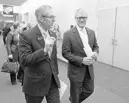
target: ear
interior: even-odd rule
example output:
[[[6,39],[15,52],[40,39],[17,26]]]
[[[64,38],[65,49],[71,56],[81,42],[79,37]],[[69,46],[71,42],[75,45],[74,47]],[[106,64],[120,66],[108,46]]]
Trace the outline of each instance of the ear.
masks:
[[[40,22],[44,22],[44,20],[40,15],[38,18]]]

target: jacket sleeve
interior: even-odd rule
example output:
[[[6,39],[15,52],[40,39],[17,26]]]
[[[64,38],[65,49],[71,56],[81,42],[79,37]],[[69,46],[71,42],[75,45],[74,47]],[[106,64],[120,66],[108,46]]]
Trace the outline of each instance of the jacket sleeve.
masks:
[[[30,41],[29,37],[26,36],[26,34],[20,34],[19,49],[20,64],[24,66],[32,66],[32,65],[44,60],[47,60],[49,58],[47,54],[46,56],[46,54],[43,49],[43,48],[37,50],[33,52],[32,49],[31,41]]]
[[[13,39],[13,35],[10,33],[9,32],[6,38],[6,45],[7,43],[6,47],[8,55],[9,55],[13,54],[11,52],[11,47]]]
[[[71,34],[69,32],[65,32],[63,37],[62,50],[62,56],[70,62],[74,63],[76,65],[81,66],[82,65],[83,57],[78,56],[71,52],[73,51],[71,50],[72,46],[70,36]]]
[[[99,48],[96,37],[95,32],[93,30],[94,37],[93,50],[95,52],[98,54],[99,54]]]
[[[56,53],[55,60],[54,61],[56,69],[55,67],[56,70],[56,73],[59,74],[58,64],[57,53],[57,46],[55,44],[56,48]]]

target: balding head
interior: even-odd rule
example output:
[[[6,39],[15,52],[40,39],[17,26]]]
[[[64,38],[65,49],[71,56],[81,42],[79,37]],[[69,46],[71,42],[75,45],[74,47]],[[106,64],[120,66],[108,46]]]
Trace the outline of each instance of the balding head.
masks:
[[[52,7],[48,5],[44,5],[40,6],[40,7],[36,9],[35,14],[38,24],[44,29],[47,30],[51,28],[52,28],[53,24],[55,20],[55,17],[52,10]]]
[[[78,9],[77,9],[75,14],[75,18],[78,17],[76,18],[81,17],[88,17],[88,15],[86,11],[84,9],[80,8]]]
[[[86,11],[84,9],[80,8],[79,10],[78,8],[75,14],[75,19],[77,24],[80,28],[84,28],[85,27],[88,16]]]
[[[47,5],[43,5],[41,6],[35,10],[35,14],[36,18],[41,15],[48,15],[49,14],[49,10],[52,9],[51,6]]]

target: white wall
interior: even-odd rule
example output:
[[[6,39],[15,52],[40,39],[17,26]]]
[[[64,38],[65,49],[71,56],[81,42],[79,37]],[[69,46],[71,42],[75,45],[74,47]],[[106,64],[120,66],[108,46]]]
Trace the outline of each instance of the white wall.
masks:
[[[87,22],[88,27],[89,27],[95,30],[96,32],[97,24],[97,17],[96,12],[97,0],[34,0],[32,3],[32,0],[28,0],[28,2],[26,2],[26,3],[22,5],[22,11],[23,15],[24,13],[29,11],[30,19],[29,19],[33,25],[34,24],[37,22],[35,22],[34,11],[38,6],[43,4],[47,4],[51,5],[55,13],[56,17],[56,21],[59,25],[62,32],[62,33],[68,29],[69,29],[71,24],[75,25],[75,22],[74,17],[76,9],[81,8],[83,8],[87,10],[88,12],[89,17],[88,20],[88,24]]]
[[[124,5],[129,5],[129,0],[98,0],[98,8],[100,9],[105,8],[103,9],[107,8],[105,9],[109,8],[112,8]]]

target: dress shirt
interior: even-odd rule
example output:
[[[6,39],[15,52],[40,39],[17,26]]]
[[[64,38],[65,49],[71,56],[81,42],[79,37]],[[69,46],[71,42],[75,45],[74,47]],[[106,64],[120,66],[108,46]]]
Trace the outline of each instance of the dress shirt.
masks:
[[[44,41],[51,36],[49,34],[47,30],[46,32],[38,23],[38,27],[44,39]]]
[[[86,55],[88,56],[92,56],[93,54],[93,52],[88,42],[88,35],[86,30],[85,27],[83,29],[78,26],[76,26],[79,33],[79,35],[82,41],[84,47],[83,50],[84,50]]]

